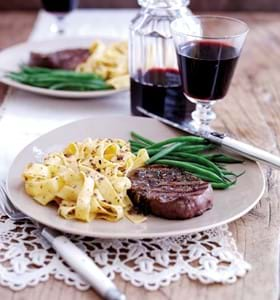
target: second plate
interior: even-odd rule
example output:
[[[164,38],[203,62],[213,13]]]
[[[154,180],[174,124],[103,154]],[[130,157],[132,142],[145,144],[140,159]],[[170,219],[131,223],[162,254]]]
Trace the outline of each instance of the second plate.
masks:
[[[30,42],[19,44],[1,51],[0,56],[0,61],[1,71],[17,71],[21,64],[28,62],[30,53],[32,51],[46,53],[64,49],[79,48],[88,48],[93,41],[97,39],[106,42],[104,43],[116,42],[116,40],[100,37],[96,38],[92,37],[93,38],[66,38],[47,40],[35,42]],[[35,87],[17,82],[8,78],[1,76],[0,81],[6,84],[19,89],[38,94],[55,97],[79,99],[84,98],[99,98],[113,95],[120,92],[126,91],[129,89],[117,89],[98,91],[74,91],[52,90],[44,88]]]

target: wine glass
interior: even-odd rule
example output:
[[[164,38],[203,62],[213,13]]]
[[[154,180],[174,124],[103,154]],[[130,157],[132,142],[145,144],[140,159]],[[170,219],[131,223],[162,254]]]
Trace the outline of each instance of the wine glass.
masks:
[[[199,130],[209,130],[211,121],[217,118],[211,106],[217,101],[224,98],[227,92],[248,31],[248,26],[243,21],[233,18],[220,16],[202,15],[200,16],[187,16],[174,20],[171,25],[172,33],[176,48],[179,68],[185,96],[190,101],[196,104],[196,108],[192,114],[192,120],[191,125]],[[198,26],[193,27],[189,25],[195,22]]]
[[[62,35],[65,33],[64,22],[65,17],[68,13],[77,8],[79,0],[42,0],[42,4],[44,9],[48,12],[54,15],[56,19],[56,23],[51,26],[51,31],[52,31],[60,35]]]

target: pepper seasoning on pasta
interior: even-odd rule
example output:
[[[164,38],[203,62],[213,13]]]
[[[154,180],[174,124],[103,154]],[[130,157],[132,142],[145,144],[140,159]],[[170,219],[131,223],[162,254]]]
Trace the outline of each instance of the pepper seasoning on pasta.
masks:
[[[43,163],[33,163],[28,165],[25,169],[23,175],[26,193],[42,205],[46,205],[50,202],[55,201],[58,205],[58,213],[63,217],[67,219],[77,219],[83,221],[88,222],[94,219],[104,219],[110,221],[117,221],[126,216],[135,223],[142,222],[145,218],[142,216],[130,214],[132,203],[127,195],[127,191],[131,185],[129,178],[127,176],[130,171],[136,168],[143,166],[149,158],[147,151],[143,148],[135,155],[131,152],[129,143],[121,139],[91,139],[89,138],[84,141],[71,143],[61,152],[56,152],[48,154],[44,159]]]

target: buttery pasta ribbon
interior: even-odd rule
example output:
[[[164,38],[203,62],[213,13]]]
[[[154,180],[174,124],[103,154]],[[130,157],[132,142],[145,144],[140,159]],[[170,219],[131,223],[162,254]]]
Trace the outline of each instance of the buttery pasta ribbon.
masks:
[[[105,45],[103,41],[95,40],[89,48],[90,54],[89,58],[85,61],[77,66],[76,71],[83,73],[94,73],[99,75],[115,88],[117,89],[129,87],[128,56],[128,46],[127,42],[116,42],[109,45]]]
[[[26,193],[42,205],[46,205],[50,202],[55,201],[58,205],[58,212],[63,218],[70,219],[77,219],[83,221],[88,222],[94,219],[104,219],[110,221],[117,221],[121,219],[125,216],[133,222],[138,223],[146,219],[142,216],[131,213],[132,203],[127,195],[127,191],[131,185],[128,174],[131,170],[143,166],[149,158],[147,151],[142,149],[135,155],[130,151],[130,144],[121,139],[91,139],[89,138],[82,142],[75,142],[71,143],[61,152],[56,152],[48,154],[44,159],[43,163],[32,163],[26,166],[23,175]]]

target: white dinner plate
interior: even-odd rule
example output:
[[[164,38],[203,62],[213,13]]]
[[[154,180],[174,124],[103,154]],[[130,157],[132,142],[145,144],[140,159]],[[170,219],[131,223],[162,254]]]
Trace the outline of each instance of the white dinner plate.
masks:
[[[53,39],[35,42],[22,43],[6,49],[0,52],[0,69],[1,73],[8,71],[18,71],[20,65],[29,61],[29,56],[31,51],[43,53],[46,53],[64,49],[79,48],[88,48],[94,40],[101,40],[107,43],[115,42],[116,40],[105,38],[76,38],[67,38]],[[35,87],[17,82],[11,79],[4,77],[2,73],[0,80],[5,84],[27,91],[35,93],[54,97],[69,98],[79,99],[80,98],[98,98],[113,95],[120,92],[126,91],[129,89],[118,89],[95,91],[72,91],[52,90],[43,88]]]
[[[18,155],[13,162],[8,175],[7,184],[8,193],[14,205],[28,216],[43,224],[65,232],[82,235],[105,238],[143,238],[178,235],[201,231],[230,222],[242,216],[252,209],[260,199],[264,192],[265,183],[263,174],[257,163],[246,159],[243,164],[231,164],[228,168],[238,173],[246,170],[245,174],[239,177],[236,185],[226,190],[214,192],[214,204],[212,209],[207,211],[203,215],[187,220],[168,220],[149,215],[148,220],[141,224],[134,224],[126,219],[113,223],[101,220],[94,220],[88,223],[72,220],[66,220],[57,215],[57,208],[52,205],[48,206],[43,206],[37,203],[25,193],[22,175],[25,166],[31,162],[35,162],[38,155],[38,150],[48,153],[53,151],[62,150],[69,142],[82,140],[88,137],[96,138],[108,137],[129,139],[131,129],[151,139],[159,140],[178,135],[177,131],[153,119],[137,117],[126,117],[100,116],[71,123],[54,130],[40,137],[23,149]]]

